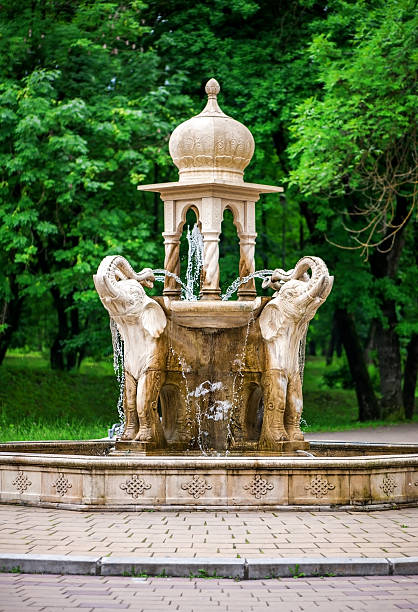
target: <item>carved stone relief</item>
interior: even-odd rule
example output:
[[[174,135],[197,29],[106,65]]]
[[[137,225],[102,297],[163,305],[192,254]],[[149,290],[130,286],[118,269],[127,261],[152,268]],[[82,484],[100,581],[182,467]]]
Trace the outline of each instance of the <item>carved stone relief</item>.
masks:
[[[382,483],[380,487],[385,494],[385,495],[389,497],[393,494],[394,490],[398,485],[394,479],[391,475],[386,475],[383,479]]]
[[[126,491],[127,494],[134,498],[137,498],[144,493],[145,490],[149,490],[151,488],[151,484],[147,483],[145,480],[134,474],[130,479],[128,479],[123,483],[120,486],[121,489]]]
[[[255,474],[252,480],[247,484],[242,487],[257,499],[261,499],[261,495],[262,496],[266,495],[268,491],[273,489],[274,485],[263,478],[259,474]]]
[[[57,479],[51,486],[55,488],[57,493],[61,496],[64,496],[67,492],[72,486],[72,485],[68,479],[61,473]]]
[[[19,492],[19,493],[23,494],[32,484],[32,483],[29,479],[26,474],[25,475],[22,471],[18,471],[18,473],[15,479],[12,483]]]
[[[181,487],[182,490],[188,491],[188,493],[196,499],[204,495],[206,491],[212,489],[212,485],[206,482],[206,480],[198,475],[194,475],[192,479],[188,482],[182,484]]]
[[[312,478],[310,482],[305,485],[305,489],[311,492],[316,498],[320,498],[324,497],[328,494],[329,490],[333,490],[335,487],[335,485],[331,484],[327,479],[320,476],[315,476],[317,477]]]

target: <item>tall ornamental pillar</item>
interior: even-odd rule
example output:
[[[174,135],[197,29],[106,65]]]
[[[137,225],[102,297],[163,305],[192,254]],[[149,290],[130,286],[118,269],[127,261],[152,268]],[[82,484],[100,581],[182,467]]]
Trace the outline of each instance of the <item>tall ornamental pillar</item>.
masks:
[[[211,78],[204,87],[209,99],[202,112],[177,126],[171,135],[169,143],[170,154],[179,171],[179,180],[175,182],[139,186],[138,190],[159,192],[164,203],[165,230],[163,234],[165,247],[165,270],[180,276],[180,239],[188,208],[197,210],[204,248],[200,298],[204,300],[220,299],[219,244],[223,214],[226,208],[232,211],[240,242],[239,276],[243,278],[255,271],[254,255],[256,234],[255,225],[255,204],[261,193],[276,193],[284,190],[280,187],[244,182],[244,170],[250,162],[254,152],[254,140],[249,128],[224,113],[218,104],[217,97],[220,91],[218,82]],[[238,299],[242,301],[256,299],[255,279],[251,279],[238,289]],[[177,300],[181,295],[181,288],[174,278],[165,277],[164,296]]]

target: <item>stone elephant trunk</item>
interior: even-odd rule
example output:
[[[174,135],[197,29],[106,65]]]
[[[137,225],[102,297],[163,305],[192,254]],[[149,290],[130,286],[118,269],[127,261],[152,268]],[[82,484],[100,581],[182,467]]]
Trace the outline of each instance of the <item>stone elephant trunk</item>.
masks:
[[[166,443],[158,412],[158,399],[165,374],[166,344],[163,334],[167,321],[163,310],[157,302],[146,295],[143,286],[153,287],[154,277],[152,269],[146,268],[139,273],[135,272],[126,259],[120,256],[109,256],[102,261],[94,278],[95,287],[103,304],[116,324],[124,344],[124,357],[125,385],[123,406],[125,417],[125,427],[122,436],[122,440],[135,440],[152,444],[161,449]]]
[[[263,284],[264,288],[269,286],[277,290],[273,298],[261,313],[259,321],[262,338],[265,342],[266,362],[263,385],[264,389],[264,418],[260,441],[260,448],[273,449],[280,441],[293,440],[303,440],[303,435],[300,429],[300,422],[303,406],[300,360],[300,348],[306,336],[308,326],[320,305],[325,301],[331,290],[333,281],[323,260],[317,257],[306,256],[299,260],[294,269],[287,272],[278,268]],[[310,277],[307,270],[311,270]]]

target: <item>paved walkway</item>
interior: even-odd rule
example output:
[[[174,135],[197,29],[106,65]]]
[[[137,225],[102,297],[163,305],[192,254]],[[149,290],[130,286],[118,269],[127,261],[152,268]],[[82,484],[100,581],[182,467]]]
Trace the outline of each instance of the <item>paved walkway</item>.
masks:
[[[406,576],[339,578],[283,578],[279,580],[237,582],[232,580],[171,578],[135,578],[115,577],[0,574],[0,612],[65,612],[69,610],[82,610],[86,612],[114,612],[118,610],[134,610],[138,612],[164,612],[168,611],[193,612],[226,611],[230,612],[275,611],[285,612],[296,611],[340,612],[344,611],[387,612],[418,609],[418,577]]]
[[[309,441],[317,440],[322,441],[326,440],[350,442],[405,443],[418,444],[418,421],[413,423],[388,426],[371,427],[335,432],[325,432],[305,434],[305,439]]]
[[[216,512],[197,511],[165,512],[85,512],[5,505],[0,505],[0,553],[18,553],[111,556],[161,557],[191,558],[196,557],[252,557],[271,558],[302,557],[418,557],[418,508],[368,512],[324,512],[268,511]]]

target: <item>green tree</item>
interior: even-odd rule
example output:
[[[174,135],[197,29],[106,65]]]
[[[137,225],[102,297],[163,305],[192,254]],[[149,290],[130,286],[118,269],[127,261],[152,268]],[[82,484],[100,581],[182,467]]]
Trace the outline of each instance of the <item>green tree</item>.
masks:
[[[383,415],[399,413],[402,407],[400,336],[400,302],[411,299],[402,292],[399,264],[415,202],[416,160],[417,54],[416,50],[417,20],[415,3],[408,0],[364,3],[335,0],[329,4],[329,15],[326,21],[315,25],[321,33],[315,36],[307,52],[317,71],[321,91],[298,106],[291,128],[294,141],[289,149],[294,165],[290,181],[304,194],[313,197],[316,226],[328,234],[328,240],[345,248],[358,250],[369,259],[369,267],[373,280],[373,294],[376,301],[375,335],[378,352]],[[348,312],[354,309],[347,300]],[[341,221],[345,232],[341,234]]]
[[[138,197],[135,185],[165,167],[169,158],[166,145],[169,134],[182,113],[191,112],[188,98],[177,95],[181,80],[174,78],[164,86],[165,75],[158,67],[159,58],[153,50],[143,50],[142,39],[149,28],[141,24],[142,2],[133,1],[120,6],[112,2],[75,2],[70,4],[40,2],[11,3],[3,9],[0,27],[0,112],[2,119],[0,138],[0,211],[1,221],[0,240],[6,273],[1,289],[4,303],[3,331],[0,359],[4,354],[16,328],[24,299],[35,306],[47,291],[51,294],[57,318],[55,337],[51,347],[51,366],[67,370],[78,365],[86,350],[98,345],[106,327],[102,313],[97,317],[98,302],[91,278],[101,258],[108,253],[124,253],[138,266],[150,265],[156,254],[155,241],[148,238],[159,228],[159,212],[152,197]]]

